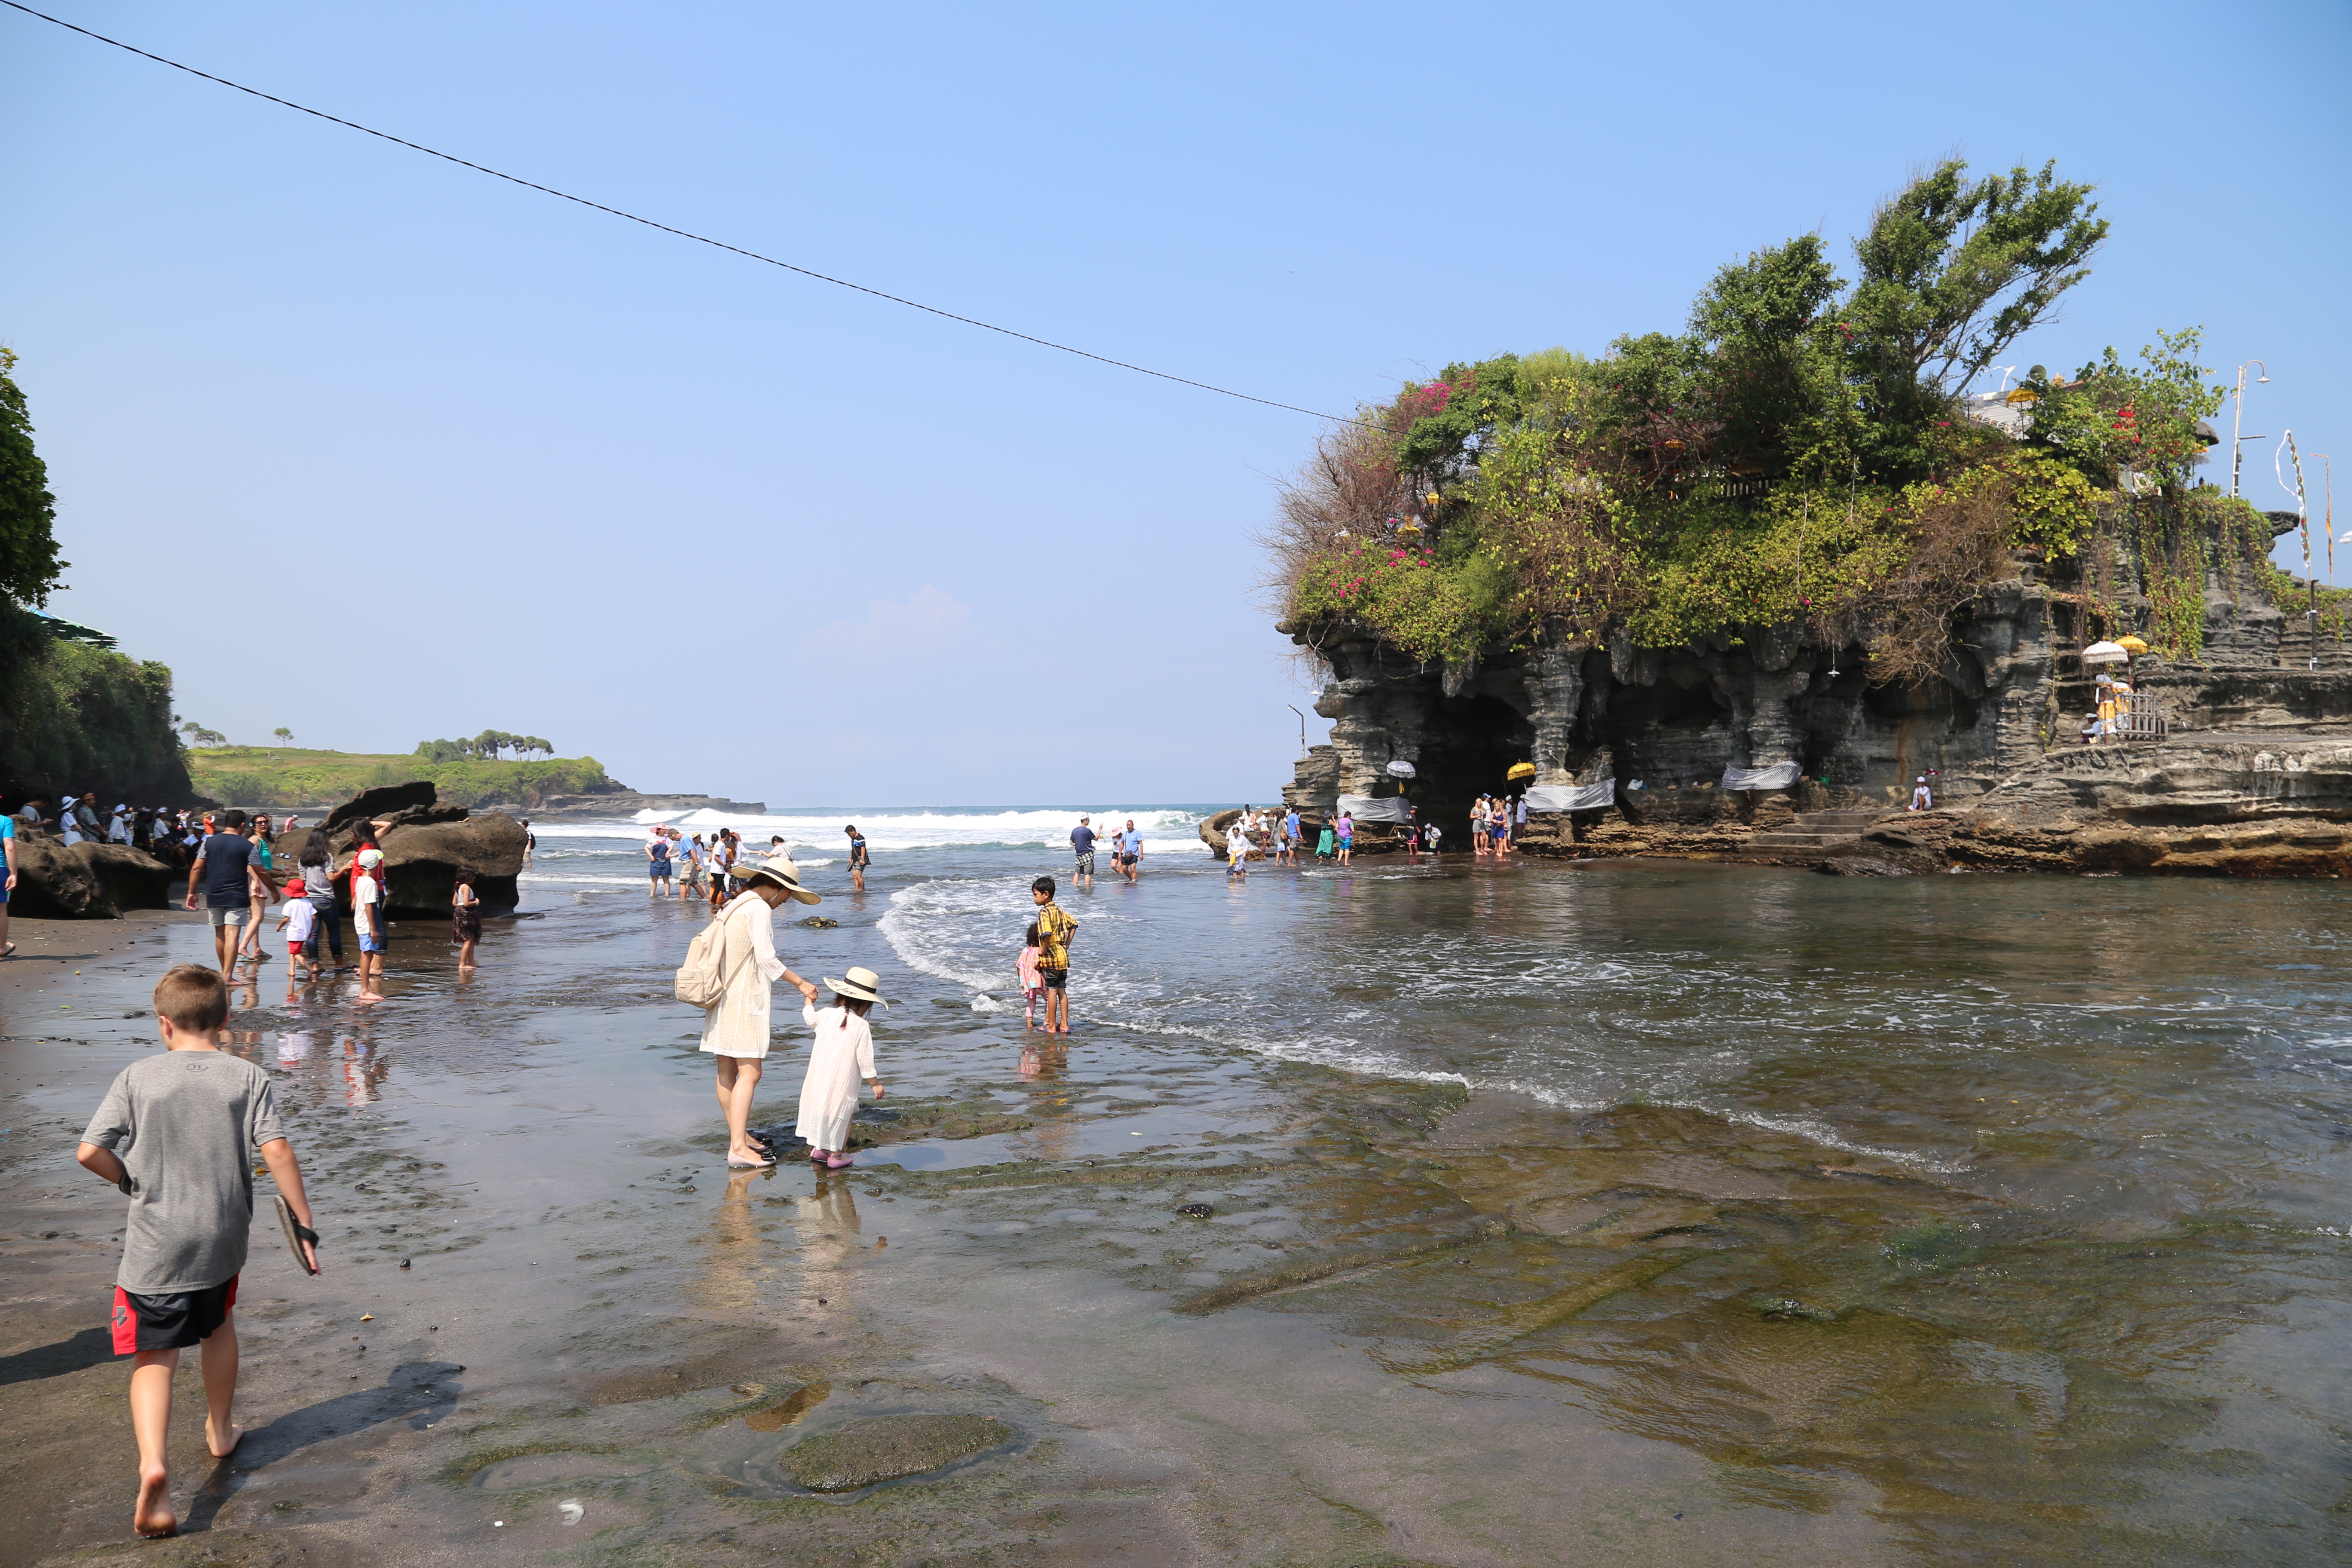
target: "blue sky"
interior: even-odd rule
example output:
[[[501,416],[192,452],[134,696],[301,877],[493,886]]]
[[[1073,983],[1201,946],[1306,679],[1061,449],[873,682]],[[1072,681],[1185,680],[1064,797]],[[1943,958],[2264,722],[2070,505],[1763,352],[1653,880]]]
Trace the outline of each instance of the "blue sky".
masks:
[[[384,750],[490,726],[543,735],[641,788],[708,790],[788,804],[1264,798],[1286,778],[1310,690],[1258,605],[1253,533],[1318,430],[1315,420],[1133,375],[815,283],[509,186],[0,12],[0,339],[19,353],[73,571],[54,607],[175,668],[181,711],[235,737]],[[1839,247],[1919,163],[1956,151],[1981,168],[2044,161],[2096,184],[2115,236],[2063,315],[2007,357],[2063,367],[2201,321],[2212,365],[2264,359],[2246,428],[2352,458],[2345,362],[2348,12],[2343,5],[1782,6],[895,6],[414,4],[399,7],[54,0],[58,15],[210,71],[544,183],[961,313],[1304,407],[1341,412],[1454,360],[1680,326],[1692,294],[1720,262],[1818,226]],[[2247,448],[2250,496],[2280,506],[2268,441]]]

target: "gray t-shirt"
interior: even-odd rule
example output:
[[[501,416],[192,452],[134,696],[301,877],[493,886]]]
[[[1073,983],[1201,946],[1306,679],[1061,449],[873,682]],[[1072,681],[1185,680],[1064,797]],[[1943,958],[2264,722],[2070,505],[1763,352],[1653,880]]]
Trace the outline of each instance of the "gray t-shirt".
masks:
[[[117,1285],[132,1294],[164,1294],[210,1289],[235,1276],[246,1262],[253,1204],[252,1160],[262,1144],[284,1138],[268,1076],[253,1064],[218,1050],[173,1050],[138,1061],[119,1074],[83,1136],[83,1142],[114,1151],[135,1183]]]

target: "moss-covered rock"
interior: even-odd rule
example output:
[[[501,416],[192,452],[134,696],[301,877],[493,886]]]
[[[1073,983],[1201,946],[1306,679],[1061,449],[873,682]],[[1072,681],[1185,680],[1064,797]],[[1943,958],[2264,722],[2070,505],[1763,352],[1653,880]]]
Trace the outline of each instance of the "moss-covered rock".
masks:
[[[1015,1435],[1010,1426],[991,1418],[964,1415],[900,1415],[863,1419],[806,1439],[783,1451],[778,1462],[794,1483],[821,1493],[846,1491],[933,1469],[971,1454],[1011,1441]]]

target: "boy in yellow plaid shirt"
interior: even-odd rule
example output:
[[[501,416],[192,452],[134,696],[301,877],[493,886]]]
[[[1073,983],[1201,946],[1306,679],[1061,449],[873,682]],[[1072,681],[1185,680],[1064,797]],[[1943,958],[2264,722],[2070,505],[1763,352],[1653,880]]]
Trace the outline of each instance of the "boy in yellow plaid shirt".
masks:
[[[1038,939],[1037,966],[1046,997],[1045,1034],[1069,1034],[1067,991],[1068,947],[1078,923],[1054,901],[1057,887],[1051,876],[1041,876],[1032,883],[1032,896],[1037,910],[1035,927]]]

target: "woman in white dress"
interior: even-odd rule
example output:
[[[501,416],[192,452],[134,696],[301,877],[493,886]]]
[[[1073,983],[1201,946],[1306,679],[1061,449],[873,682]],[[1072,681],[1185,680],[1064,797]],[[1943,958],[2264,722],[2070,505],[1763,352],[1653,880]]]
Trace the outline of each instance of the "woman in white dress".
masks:
[[[740,1168],[772,1165],[774,1160],[748,1133],[749,1115],[771,1037],[771,986],[780,977],[795,986],[812,1005],[818,990],[787,967],[775,952],[772,926],[773,910],[788,900],[814,904],[820,896],[800,885],[793,861],[782,857],[740,873],[747,886],[716,918],[725,929],[719,962],[725,986],[719,1001],[708,1009],[699,1050],[717,1056],[716,1090],[729,1132],[728,1166]]]
[[[819,1010],[812,994],[803,1015],[815,1035],[799,1102],[797,1132],[810,1146],[810,1159],[828,1168],[840,1169],[854,1163],[846,1152],[849,1126],[856,1106],[861,1078],[878,1100],[884,1096],[883,1083],[876,1075],[871,1033],[866,1016],[878,997],[878,975],[864,967],[851,967],[840,981],[827,976],[825,984],[835,995],[835,1005]]]

